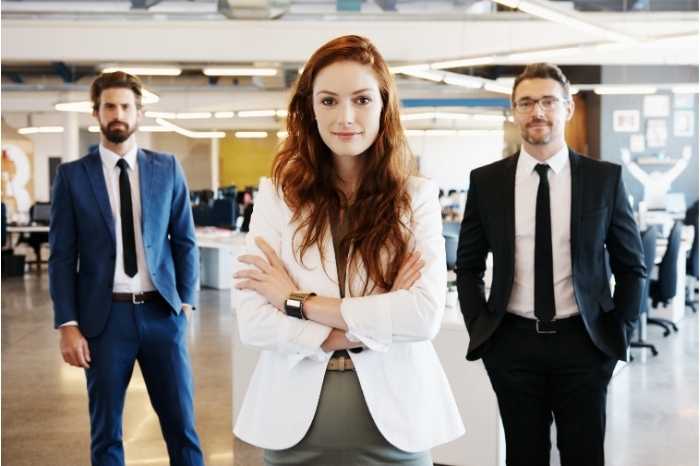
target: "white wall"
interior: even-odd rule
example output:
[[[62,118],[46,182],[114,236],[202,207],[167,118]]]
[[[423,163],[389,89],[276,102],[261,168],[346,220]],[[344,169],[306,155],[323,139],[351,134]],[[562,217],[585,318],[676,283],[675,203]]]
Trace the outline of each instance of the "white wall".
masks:
[[[499,134],[491,135],[468,135],[438,136],[432,135],[408,136],[409,145],[414,154],[420,158],[420,171],[422,175],[433,180],[444,190],[455,189],[462,190],[468,188],[468,181],[471,170],[498,160],[502,157],[503,145],[503,136]]]

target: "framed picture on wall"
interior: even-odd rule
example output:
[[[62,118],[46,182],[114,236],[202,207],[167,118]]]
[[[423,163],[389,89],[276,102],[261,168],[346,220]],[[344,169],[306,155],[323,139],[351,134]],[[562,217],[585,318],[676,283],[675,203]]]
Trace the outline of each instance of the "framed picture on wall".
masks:
[[[692,109],[696,98],[695,94],[674,94],[674,108],[679,109]]]
[[[694,134],[694,112],[686,110],[674,111],[674,136],[681,137],[692,137]]]
[[[613,112],[613,130],[616,132],[635,132],[639,131],[640,121],[640,112],[637,110],[617,110]]]
[[[665,147],[668,139],[668,131],[666,119],[648,119],[646,126],[646,143],[649,148],[654,148]]]

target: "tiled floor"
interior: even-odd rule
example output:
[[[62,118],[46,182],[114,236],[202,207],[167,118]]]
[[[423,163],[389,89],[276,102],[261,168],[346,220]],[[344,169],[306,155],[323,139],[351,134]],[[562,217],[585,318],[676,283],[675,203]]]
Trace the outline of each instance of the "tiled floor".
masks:
[[[89,464],[89,434],[86,391],[83,371],[63,364],[58,349],[58,335],[53,328],[46,270],[39,274],[32,272],[24,277],[2,280],[2,466],[80,466]],[[660,355],[643,363],[636,362],[629,365],[613,380],[609,395],[607,450],[608,466],[698,466],[698,317],[689,314],[681,324],[680,333],[664,339],[658,329],[650,328],[650,340],[658,344]],[[199,309],[190,325],[190,347],[194,370],[197,425],[209,466],[259,466],[261,462],[259,450],[234,440],[231,431],[231,332],[232,326],[228,292],[204,290]],[[135,371],[127,398],[124,431],[127,464],[166,466],[168,461],[157,420],[150,406],[140,373]]]

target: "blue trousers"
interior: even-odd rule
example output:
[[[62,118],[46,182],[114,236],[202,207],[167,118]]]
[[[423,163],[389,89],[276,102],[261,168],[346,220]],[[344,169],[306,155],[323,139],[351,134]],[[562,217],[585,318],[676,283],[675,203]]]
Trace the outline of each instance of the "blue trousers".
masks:
[[[167,445],[171,466],[204,466],[204,461],[194,421],[192,377],[186,338],[187,318],[182,312],[177,314],[163,301],[158,299],[141,304],[114,302],[104,331],[96,337],[88,339],[91,359],[90,368],[86,370],[91,426],[91,460],[93,466],[125,466],[122,438],[122,416],[126,391],[131,378],[135,361],[138,361],[147,389],[151,403],[159,419],[162,432]]]

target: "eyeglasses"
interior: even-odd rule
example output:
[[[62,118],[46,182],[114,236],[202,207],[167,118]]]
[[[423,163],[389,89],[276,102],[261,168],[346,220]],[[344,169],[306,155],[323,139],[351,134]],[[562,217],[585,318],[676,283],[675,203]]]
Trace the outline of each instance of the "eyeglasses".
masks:
[[[517,112],[525,114],[530,113],[534,110],[535,106],[539,104],[542,109],[547,112],[553,111],[558,105],[562,100],[556,97],[548,96],[538,99],[523,99],[517,102],[515,102],[514,107]]]

